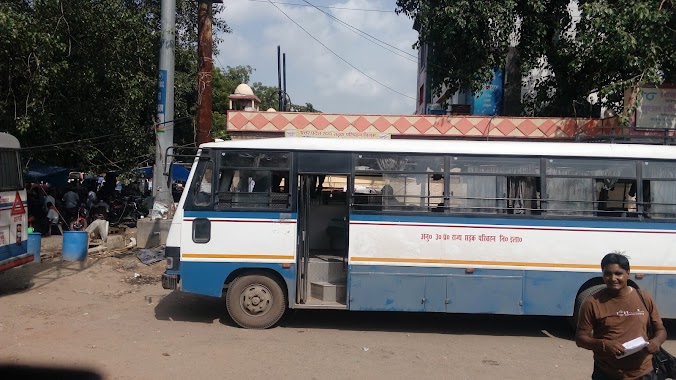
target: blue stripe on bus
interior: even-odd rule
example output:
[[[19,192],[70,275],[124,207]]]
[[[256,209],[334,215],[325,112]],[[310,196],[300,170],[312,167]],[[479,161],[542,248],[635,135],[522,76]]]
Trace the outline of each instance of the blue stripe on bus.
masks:
[[[586,220],[536,219],[508,218],[460,217],[448,216],[423,216],[379,215],[354,214],[350,216],[350,221],[375,222],[400,223],[426,223],[474,225],[492,225],[548,227],[570,227],[634,229],[676,230],[676,223],[672,222],[646,222],[630,221]]]
[[[14,244],[16,243],[11,243],[6,245],[0,246],[0,261],[8,259],[12,257],[18,256],[27,252],[27,240],[23,240],[20,245]]]
[[[257,219],[297,219],[297,213],[293,212],[252,212],[246,211],[240,212],[234,211],[227,211],[223,212],[219,211],[184,211],[184,217],[193,218],[224,218]]]
[[[491,269],[475,268],[472,274],[466,274],[464,268],[410,267],[379,265],[350,265],[349,296],[351,310],[394,311],[428,311],[432,312],[531,315],[572,316],[575,299],[581,286],[590,279],[600,280],[600,267],[598,273],[553,271]],[[676,274],[647,274],[641,279],[631,278],[639,287],[651,294],[657,303],[662,317],[676,319]]]
[[[257,269],[270,269],[280,274],[286,283],[288,292],[292,300],[295,296],[295,274],[296,276],[295,264],[291,264],[291,268],[282,268],[282,264],[270,263],[230,262],[204,262],[182,261],[180,266],[181,286],[181,290],[187,292],[211,296],[220,297],[225,294],[223,287],[225,281],[232,272],[240,268]]]
[[[0,209],[9,208],[9,209],[13,208],[14,203],[12,202],[8,202],[10,203],[0,203]],[[23,203],[24,206],[27,206],[29,202],[25,201]]]
[[[578,291],[588,280],[595,279],[600,283],[600,267],[598,273],[586,272],[548,271],[475,268],[472,274],[467,274],[464,268],[369,265],[350,265],[348,287],[349,310],[362,311],[404,311],[530,315],[571,316]],[[285,270],[280,264],[236,262],[183,262],[180,266],[181,290],[193,293],[218,297],[223,295],[223,284],[229,275],[239,269],[270,269],[280,274],[286,284],[290,304],[295,296],[295,264]],[[664,318],[676,318],[676,274],[647,274],[641,279],[631,278],[638,286],[653,296]]]

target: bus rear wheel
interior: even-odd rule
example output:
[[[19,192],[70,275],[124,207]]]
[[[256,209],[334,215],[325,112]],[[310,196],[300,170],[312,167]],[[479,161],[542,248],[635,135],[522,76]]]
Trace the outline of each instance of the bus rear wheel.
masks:
[[[253,329],[266,329],[275,325],[284,314],[286,307],[286,303],[284,291],[278,282],[274,279],[263,274],[254,274],[238,277],[232,282],[228,288],[226,295],[226,306],[230,316],[236,324],[244,328]]]
[[[606,287],[606,285],[594,285],[584,290],[577,295],[574,306],[574,312],[572,317],[569,322],[573,330],[577,330],[577,325],[579,318],[582,304],[588,297],[597,293]]]

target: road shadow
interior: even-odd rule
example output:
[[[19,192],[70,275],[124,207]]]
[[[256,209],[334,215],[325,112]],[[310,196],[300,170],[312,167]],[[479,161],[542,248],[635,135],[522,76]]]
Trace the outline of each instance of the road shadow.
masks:
[[[0,297],[32,290],[38,289],[59,279],[77,274],[86,270],[98,264],[101,258],[89,258],[85,261],[66,261],[58,258],[44,260],[38,263],[31,263],[0,273]]]
[[[211,324],[217,321],[228,326],[235,326],[235,324],[228,318],[224,300],[220,298],[187,293],[178,291],[174,291],[159,300],[154,310],[156,320],[162,320],[192,322],[207,323]]]
[[[400,312],[362,312],[315,310],[299,310],[290,312],[281,322],[279,326],[293,328],[333,329],[357,331],[372,331],[466,335],[515,336],[547,336],[570,340],[574,339],[574,333],[568,324],[566,318],[560,317],[525,316],[473,314],[416,313]]]
[[[293,309],[287,311],[277,326],[283,328],[306,329],[317,329],[419,333],[430,333],[460,335],[467,335],[549,337],[567,340],[574,340],[574,331],[570,326],[566,317],[471,314],[418,313],[406,312],[366,312],[334,310],[301,310]],[[224,299],[174,291],[160,299],[155,308],[155,319],[162,320],[208,323],[218,322],[229,327],[239,327],[228,316]],[[670,341],[676,339],[676,320],[665,321]]]
[[[8,364],[0,364],[0,377],[7,379],[58,379],[81,380],[97,380],[105,378],[97,371],[90,369],[73,368],[65,367],[55,367]]]

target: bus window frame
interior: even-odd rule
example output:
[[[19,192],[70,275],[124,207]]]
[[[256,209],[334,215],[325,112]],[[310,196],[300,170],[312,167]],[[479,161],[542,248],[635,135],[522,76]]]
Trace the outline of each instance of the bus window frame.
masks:
[[[19,190],[23,189],[23,176],[21,164],[21,157],[19,149],[4,148],[0,148],[0,153],[6,153],[4,152],[13,153],[16,160],[16,169],[18,176],[18,182],[13,186],[0,187],[0,191],[12,191]]]
[[[211,202],[207,205],[199,205],[195,203],[195,197],[196,193],[199,189],[200,184],[202,180],[204,168],[209,162],[214,166],[213,151],[203,151],[198,158],[198,162],[189,189],[185,202],[184,209],[187,211],[210,211],[214,209],[214,176],[215,172],[212,167],[211,190]]]
[[[355,208],[354,198],[358,195],[365,195],[356,193],[354,184],[357,176],[370,177],[380,176],[382,179],[386,176],[430,176],[435,174],[439,174],[443,176],[444,189],[441,197],[446,209],[448,202],[448,196],[446,182],[448,175],[448,162],[446,154],[411,153],[405,152],[383,152],[353,151],[350,178],[353,185],[350,191],[351,202],[350,203],[350,212],[356,214],[385,215],[428,215],[433,216],[444,215],[440,212],[433,212],[434,207],[429,206],[426,211],[422,210],[417,206],[407,205],[394,209],[384,210],[381,206],[379,210],[377,205],[371,209],[367,209]],[[380,156],[387,157],[391,156],[412,157],[429,157],[433,162],[436,158],[442,166],[440,171],[435,170],[427,171],[418,169],[412,170],[399,170],[357,169],[363,154],[370,158]],[[429,198],[437,198],[437,196],[422,197],[417,195],[409,197],[420,199],[427,199],[429,204]],[[369,197],[381,198],[382,194],[368,194]]]
[[[242,207],[220,208],[217,206],[219,201],[218,197],[220,193],[235,193],[227,191],[220,192],[220,183],[215,183],[212,189],[213,202],[212,203],[212,209],[219,212],[268,212],[291,213],[296,211],[296,201],[295,190],[297,186],[295,176],[298,174],[295,172],[296,158],[296,152],[290,150],[268,149],[253,149],[231,148],[218,148],[211,150],[216,164],[216,170],[214,170],[214,179],[216,179],[216,173],[220,173],[224,168],[222,160],[225,152],[277,153],[288,154],[288,168],[275,166],[254,168],[250,167],[232,166],[225,166],[226,169],[259,171],[278,172],[288,170],[289,174],[289,185],[285,184],[288,188],[288,192],[278,194],[287,194],[289,207],[284,208],[256,207]],[[271,195],[271,192],[266,193]]]

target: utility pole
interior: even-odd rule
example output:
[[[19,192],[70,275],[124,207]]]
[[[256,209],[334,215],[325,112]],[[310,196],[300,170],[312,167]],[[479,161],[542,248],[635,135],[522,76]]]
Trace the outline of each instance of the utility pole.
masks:
[[[281,67],[281,49],[279,45],[277,47],[277,53],[278,75],[278,95],[279,93],[278,100],[278,111],[282,112],[283,111],[283,99],[282,88]]]
[[[169,207],[173,201],[169,182],[168,173],[172,163],[171,155],[166,158],[165,154],[172,154],[171,149],[167,150],[173,145],[174,117],[174,76],[175,32],[175,0],[161,0],[161,38],[159,70],[158,97],[156,124],[156,141],[155,162],[153,170],[153,193],[155,201]]]
[[[213,67],[212,48],[212,4],[213,0],[199,0],[198,5],[198,58],[199,62],[198,81],[197,114],[196,142],[198,146],[201,144],[212,141],[212,71]]]
[[[287,97],[286,76],[286,55],[284,52],[282,56],[283,74],[283,111],[286,112],[290,109],[287,108],[290,108],[290,104],[287,104]]]

